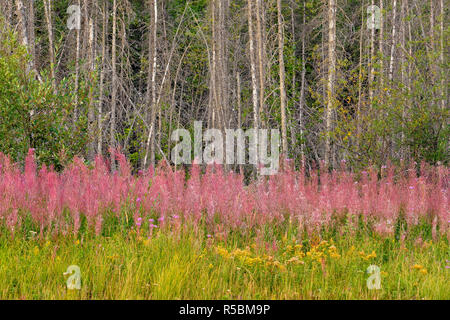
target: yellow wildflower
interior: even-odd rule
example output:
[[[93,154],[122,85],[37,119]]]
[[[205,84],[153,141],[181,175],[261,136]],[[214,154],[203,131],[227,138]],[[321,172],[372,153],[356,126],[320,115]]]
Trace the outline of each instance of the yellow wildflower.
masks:
[[[375,251],[372,251],[372,253],[366,256],[365,260],[369,260],[369,259],[377,257],[376,256],[376,255]]]
[[[230,257],[230,253],[225,249],[221,247],[216,247],[215,249],[217,254],[218,254],[223,257],[228,258]]]
[[[337,253],[333,252],[331,252],[330,255],[332,258],[336,258],[337,259],[341,257],[341,255]]]
[[[287,261],[288,264],[292,264],[290,263],[297,264],[304,264],[304,262],[300,260],[297,256],[295,256],[293,257]]]
[[[257,258],[254,258],[255,263],[261,263],[262,261],[263,260],[259,257],[255,257]]]

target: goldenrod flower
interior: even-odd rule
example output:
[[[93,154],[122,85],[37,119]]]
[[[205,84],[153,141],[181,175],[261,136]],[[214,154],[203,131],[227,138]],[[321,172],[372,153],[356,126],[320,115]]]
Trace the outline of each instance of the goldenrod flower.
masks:
[[[376,256],[376,255],[375,251],[372,251],[372,253],[366,256],[365,260],[369,260],[369,259],[377,257]]]
[[[341,255],[337,253],[333,252],[331,252],[330,255],[332,258],[336,258],[337,259],[341,257]]]

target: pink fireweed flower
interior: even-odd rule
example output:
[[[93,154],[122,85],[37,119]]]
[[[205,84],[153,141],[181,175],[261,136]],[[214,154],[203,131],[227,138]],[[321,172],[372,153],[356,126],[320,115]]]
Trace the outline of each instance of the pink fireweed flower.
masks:
[[[424,166],[419,177],[413,169],[404,174],[391,165],[384,166],[380,178],[373,167],[358,174],[345,170],[344,166],[329,173],[321,167],[311,170],[307,176],[304,170],[296,171],[294,167],[286,166],[285,170],[267,179],[259,179],[247,184],[241,174],[226,172],[219,166],[209,167],[204,174],[198,165],[193,165],[188,177],[185,172],[163,165],[143,171],[138,175],[131,174],[129,165],[124,157],[114,154],[119,163],[119,170],[113,173],[109,169],[110,163],[98,156],[92,169],[77,158],[60,173],[43,166],[39,171],[34,153],[31,149],[25,161],[25,169],[21,171],[21,166],[13,164],[7,157],[0,153],[0,226],[6,226],[13,232],[18,232],[21,223],[27,214],[33,223],[32,228],[38,232],[50,227],[57,232],[77,234],[83,219],[100,234],[103,226],[103,218],[112,210],[117,217],[122,214],[124,208],[134,201],[134,222],[136,230],[148,221],[151,230],[157,227],[155,220],[161,229],[168,220],[176,227],[180,227],[181,219],[197,224],[204,220],[215,234],[226,234],[234,229],[260,227],[266,224],[276,224],[285,220],[292,221],[298,220],[306,230],[311,231],[331,225],[335,214],[346,213],[372,219],[377,233],[389,235],[394,232],[394,223],[403,207],[406,211],[407,223],[413,225],[430,212],[436,217],[433,221],[433,235],[446,232],[450,226],[448,180],[450,169],[440,166]],[[220,218],[222,230],[218,231],[215,220],[217,214]],[[64,210],[72,217],[71,222],[66,222]],[[148,212],[156,218],[149,219]]]

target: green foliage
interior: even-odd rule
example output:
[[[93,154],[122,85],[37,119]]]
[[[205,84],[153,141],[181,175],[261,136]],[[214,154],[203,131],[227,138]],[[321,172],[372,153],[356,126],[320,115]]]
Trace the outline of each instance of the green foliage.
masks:
[[[70,87],[64,80],[60,85],[60,94],[55,95],[49,77],[43,73],[39,80],[36,72],[29,67],[30,58],[23,46],[19,44],[15,35],[12,31],[5,28],[0,19],[0,151],[11,156],[14,161],[22,161],[30,148],[35,148],[38,161],[60,168],[65,160],[69,160],[72,155],[80,151],[85,143],[83,136],[84,126],[82,122],[74,128],[70,127],[67,120],[73,108],[71,96],[67,93]]]
[[[278,299],[448,299],[450,291],[445,261],[448,257],[448,240],[444,238],[430,241],[407,239],[401,241],[363,234],[358,238],[350,234],[342,234],[298,237],[296,228],[290,228],[286,225],[280,228],[269,227],[254,234],[229,234],[226,240],[220,238],[220,234],[209,237],[199,228],[188,226],[176,231],[166,228],[155,230],[150,239],[142,235],[143,231],[123,226],[125,222],[112,215],[108,224],[110,228],[108,233],[97,237],[85,231],[78,238],[69,233],[66,237],[40,237],[31,233],[19,234],[13,239],[4,234],[0,236],[0,291],[5,299]],[[81,290],[67,290],[64,274],[69,265],[78,265],[81,270]],[[381,288],[377,290],[368,289],[367,280],[370,276],[366,270],[371,264],[380,267]]]

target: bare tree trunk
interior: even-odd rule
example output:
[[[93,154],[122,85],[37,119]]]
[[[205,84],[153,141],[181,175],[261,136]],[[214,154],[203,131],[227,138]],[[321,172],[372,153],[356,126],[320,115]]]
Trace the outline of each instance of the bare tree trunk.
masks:
[[[102,53],[101,66],[99,86],[99,99],[97,109],[97,128],[98,132],[97,149],[97,154],[102,155],[103,135],[103,131],[102,127],[103,115],[104,90],[105,67],[106,56],[107,52],[106,47],[106,42],[108,23],[108,18],[109,16],[107,8],[107,1],[103,1],[103,8],[102,37]]]
[[[228,78],[229,71],[227,57],[227,50],[228,46],[227,41],[227,32],[226,19],[228,11],[229,0],[225,0],[223,1],[219,1],[219,13],[220,21],[219,28],[220,36],[219,40],[220,52],[220,74],[221,76],[220,81],[222,93],[221,96],[222,97],[221,102],[222,114],[221,129],[224,130],[229,117],[229,110],[226,108],[229,106],[230,98],[230,90]]]
[[[305,104],[305,98],[306,76],[306,67],[305,46],[305,42],[306,34],[305,36],[306,16],[306,0],[303,3],[303,20],[302,27],[303,25],[302,32],[302,47],[301,52],[302,66],[301,79],[300,100],[299,117],[300,135],[302,140],[300,146],[301,160],[303,166],[304,164],[304,157],[303,132],[303,115]]]
[[[435,48],[434,39],[434,20],[435,22],[434,15],[434,10],[435,12],[434,4],[435,0],[430,0],[430,34],[431,46],[431,50],[433,53]]]
[[[23,2],[22,0],[16,0],[16,12],[17,16],[20,35],[22,45],[26,47],[28,51],[29,49],[30,51],[29,41],[27,33],[27,28],[25,20],[25,12]],[[27,65],[27,73],[29,73],[32,69],[33,63],[31,60]]]
[[[155,165],[155,139],[154,134],[155,130],[156,112],[157,105],[156,100],[156,75],[157,61],[156,52],[157,30],[158,15],[157,4],[157,0],[152,0],[151,3],[152,16],[151,27],[151,34],[149,38],[149,52],[150,56],[149,63],[149,76],[150,74],[148,88],[149,90],[151,86],[151,114],[149,134],[147,139],[146,152],[144,159],[144,168],[146,168],[147,164],[149,149],[151,150],[150,157],[150,161],[151,165]]]
[[[256,18],[257,26],[256,34],[258,49],[258,53],[259,87],[260,85],[259,92],[259,115],[265,114],[264,113],[265,86],[264,71],[264,65],[263,32],[261,22],[262,15],[264,14],[261,2],[261,0],[256,0]],[[261,116],[260,122],[265,126],[265,121]]]
[[[211,0],[211,19],[212,41],[211,45],[212,49],[212,60],[210,74],[210,100],[213,102],[210,102],[210,106],[211,120],[210,127],[216,127],[216,118],[218,102],[217,82],[216,75],[217,61],[216,36],[217,38],[216,31],[216,23],[215,4],[215,0]]]
[[[373,25],[371,29],[370,48],[369,67],[370,71],[369,76],[369,96],[370,106],[372,106],[373,100],[373,85],[375,70],[374,66],[375,58],[375,15],[373,12],[371,16],[373,20],[372,23]],[[371,4],[373,8],[375,1],[371,0]]]
[[[328,47],[328,61],[329,59],[328,68],[327,95],[326,123],[326,134],[325,157],[325,163],[328,167],[331,157],[331,149],[330,136],[332,128],[332,111],[334,103],[334,91],[336,68],[336,4],[335,0],[329,0],[328,4],[328,26],[329,30]]]
[[[117,80],[116,63],[117,59],[116,55],[116,44],[117,22],[117,5],[116,0],[113,0],[113,4],[112,39],[112,46],[111,50],[112,52],[111,56],[112,72],[112,87],[111,102],[110,125],[110,148],[115,148],[116,146],[115,136],[116,132],[116,115],[117,93]],[[114,154],[111,154],[111,170],[115,171],[116,168],[115,163],[115,158]]]
[[[284,44],[283,29],[284,27],[282,19],[282,13],[281,0],[277,0],[278,24],[278,43],[279,61],[280,95],[281,122],[282,146],[282,152],[284,157],[286,157],[288,152],[287,138],[286,119],[286,102],[285,79],[284,51]]]
[[[8,25],[12,25],[12,16],[14,9],[13,10],[14,4],[9,0],[1,0],[0,3],[1,5],[4,9],[4,15],[6,19],[5,21]]]
[[[237,87],[237,95],[238,113],[238,129],[240,129],[242,128],[241,111],[241,81],[239,72],[236,73]],[[243,166],[244,165],[240,164],[239,165],[240,174],[243,174]]]
[[[24,10],[24,6],[22,0],[15,0],[16,6],[16,13],[18,21],[19,28],[21,39],[22,44],[28,48],[29,43],[28,42],[27,29],[24,14],[25,16]]]
[[[384,84],[384,16],[383,12],[384,8],[384,1],[380,0],[379,5],[381,14],[380,17],[380,27],[379,42],[380,62],[380,76],[379,74],[380,81],[379,94],[382,95]]]
[[[446,97],[445,92],[447,89],[445,85],[446,81],[446,75],[444,63],[445,63],[444,56],[444,49],[445,51],[444,42],[444,24],[445,14],[444,1],[442,0],[440,2],[440,16],[441,14],[440,21],[440,55],[441,73],[440,78],[441,76],[441,109],[445,111],[446,103]]]
[[[74,118],[74,128],[76,125],[76,123],[78,119],[79,105],[78,107],[79,101],[78,95],[79,85],[79,84],[80,62],[79,64],[80,56],[80,29],[76,27],[76,46],[75,77],[75,87],[74,89],[75,93],[75,97]],[[80,0],[78,0],[78,5],[81,9],[81,5]]]
[[[257,134],[259,126],[258,101],[258,96],[256,75],[255,56],[254,42],[253,23],[253,19],[252,0],[248,0],[248,14],[249,36],[249,49],[251,69],[252,87],[253,117],[254,115],[254,127],[256,134],[256,140],[258,135]],[[256,163],[258,163],[258,157],[256,152]]]
[[[397,0],[393,0],[393,8],[392,29],[392,39],[390,56],[389,73],[388,78],[390,87],[392,84],[393,76],[394,56],[396,44],[396,14]],[[393,141],[391,141],[390,146],[391,144],[390,152],[391,156],[393,155],[394,147]]]
[[[248,0],[248,13],[249,35],[250,61],[251,67],[252,89],[252,95],[254,119],[254,125],[256,130],[259,126],[258,117],[259,114],[258,109],[258,91],[256,82],[256,75],[255,56],[254,41],[252,9],[252,0]]]
[[[363,49],[363,40],[364,22],[363,24],[364,18],[364,11],[365,3],[363,0],[361,8],[361,27],[360,31],[359,52],[359,64],[358,87],[358,102],[356,118],[356,125],[357,137],[358,141],[357,142],[359,148],[359,141],[361,134],[361,123],[362,101],[362,81],[363,75],[362,71]]]
[[[29,5],[28,10],[29,15],[28,32],[29,36],[30,54],[32,58],[31,65],[31,67],[34,71],[36,68],[36,53],[35,32],[35,14],[34,1],[29,1]]]
[[[153,33],[152,59],[153,64],[152,69],[152,76],[151,80],[152,90],[152,115],[151,126],[155,126],[156,116],[156,112],[158,107],[156,97],[156,82],[157,60],[157,53],[156,49],[157,43],[157,33],[158,13],[157,0],[153,0],[153,25],[152,29]],[[151,148],[151,164],[155,166],[155,135],[152,135]]]
[[[89,80],[90,79],[89,95],[88,100],[89,105],[88,108],[88,126],[89,132],[93,135],[90,137],[91,141],[88,146],[88,160],[93,161],[95,157],[95,139],[93,134],[95,131],[95,116],[93,96],[94,86],[95,59],[94,30],[94,22],[92,17],[85,16],[88,22],[89,31],[88,48]],[[87,6],[87,2],[85,5]]]
[[[47,27],[49,46],[50,71],[51,79],[52,79],[51,83],[52,83],[53,90],[56,94],[56,82],[55,69],[54,71],[55,65],[55,57],[53,39],[54,39],[53,34],[52,16],[52,12],[51,1],[47,0],[44,0],[44,10],[47,23]]]
[[[400,56],[401,78],[401,83],[406,86],[405,59],[405,55],[404,51],[405,45],[405,36],[406,32],[405,23],[405,5],[406,1],[402,0],[401,4],[400,19],[400,29],[401,39],[400,37],[401,44],[400,44],[403,49],[400,51]],[[406,154],[405,143],[404,144],[405,139],[404,124],[406,120],[406,108],[407,100],[402,105],[402,120],[401,143],[401,147],[400,154],[402,159],[405,159]],[[407,93],[403,95],[406,97]]]
[[[392,40],[390,57],[389,74],[389,81],[390,83],[393,79],[393,71],[394,57],[396,42],[396,12],[397,0],[393,0],[393,11],[392,30]]]

